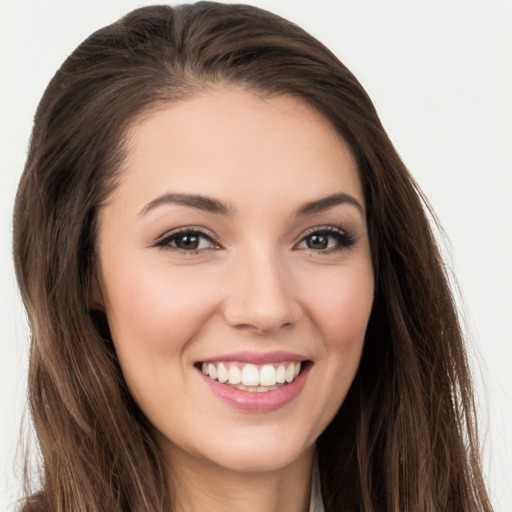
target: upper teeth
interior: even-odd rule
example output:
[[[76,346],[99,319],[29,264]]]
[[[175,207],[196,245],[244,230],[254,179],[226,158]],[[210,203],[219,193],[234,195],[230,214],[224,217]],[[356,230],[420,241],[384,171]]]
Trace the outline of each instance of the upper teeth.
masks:
[[[260,365],[222,362],[202,363],[202,372],[209,377],[222,383],[226,383],[234,385],[240,385],[252,387],[257,386],[274,386],[277,384],[292,383],[299,373],[301,368],[301,362],[286,362],[271,364]]]

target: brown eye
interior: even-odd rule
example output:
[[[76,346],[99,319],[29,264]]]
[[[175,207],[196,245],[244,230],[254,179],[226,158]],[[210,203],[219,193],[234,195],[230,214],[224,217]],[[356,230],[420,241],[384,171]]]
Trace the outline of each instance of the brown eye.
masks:
[[[355,241],[353,237],[340,229],[335,227],[328,227],[310,231],[295,248],[299,249],[308,249],[313,251],[329,253],[333,251],[346,249],[353,245]]]
[[[218,244],[214,242],[212,238],[208,235],[199,231],[191,230],[183,230],[176,232],[167,234],[157,241],[154,245],[156,247],[187,252],[196,252],[205,249],[210,249],[219,248]]]
[[[325,234],[313,234],[305,238],[305,241],[308,248],[316,250],[323,250],[329,248],[329,236]]]
[[[174,238],[174,244],[177,248],[185,250],[198,250],[200,243],[200,237],[196,234],[184,234]]]

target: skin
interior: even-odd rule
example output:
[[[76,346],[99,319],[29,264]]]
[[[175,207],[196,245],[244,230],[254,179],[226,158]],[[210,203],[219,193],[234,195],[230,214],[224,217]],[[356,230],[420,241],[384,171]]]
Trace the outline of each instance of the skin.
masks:
[[[301,101],[286,96],[267,98],[233,88],[213,88],[195,97],[169,105],[140,119],[132,126],[120,184],[99,213],[98,286],[91,301],[106,312],[121,367],[133,396],[149,420],[172,473],[178,510],[302,511],[308,508],[310,474],[315,441],[341,406],[357,369],[373,299],[374,284],[362,188],[352,153],[329,122]],[[242,351],[259,353],[277,350],[305,355],[311,364],[303,389],[289,404],[270,412],[243,412],[220,400],[208,387],[195,363],[223,354]],[[226,204],[228,212],[220,213],[161,199],[167,193],[204,195]],[[179,249],[182,239],[173,239],[163,246],[154,246],[174,229],[194,227],[207,233],[196,251]],[[302,205],[340,192],[354,199],[297,215]],[[332,234],[322,235],[327,247],[312,244],[311,232],[329,228],[343,231],[352,238],[352,246]]]

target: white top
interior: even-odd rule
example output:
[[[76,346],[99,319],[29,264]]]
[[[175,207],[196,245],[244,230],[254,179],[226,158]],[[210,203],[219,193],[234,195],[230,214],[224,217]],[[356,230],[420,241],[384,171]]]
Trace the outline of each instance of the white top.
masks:
[[[321,490],[320,474],[319,467],[318,457],[316,451],[315,451],[312,470],[311,479],[311,487],[309,508],[309,512],[325,512]]]

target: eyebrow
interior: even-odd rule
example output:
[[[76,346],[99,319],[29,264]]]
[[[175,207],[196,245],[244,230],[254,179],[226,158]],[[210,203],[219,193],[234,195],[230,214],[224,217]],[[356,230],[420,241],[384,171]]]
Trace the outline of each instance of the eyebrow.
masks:
[[[159,206],[169,204],[176,204],[188,206],[212,213],[224,215],[233,215],[234,211],[231,207],[221,201],[201,195],[195,194],[165,193],[148,203],[141,211],[139,215],[143,215]]]
[[[236,210],[231,206],[219,200],[209,197],[197,194],[169,193],[161,195],[144,206],[139,215],[143,215],[160,206],[170,204],[176,204],[188,206],[212,213],[233,216]],[[364,211],[362,205],[353,197],[345,193],[339,192],[323,198],[305,203],[296,210],[295,216],[300,217],[322,212],[341,204],[348,204],[353,206],[364,216]]]
[[[309,215],[325,211],[338,205],[343,204],[348,204],[354,206],[363,217],[364,215],[364,211],[362,205],[353,197],[345,193],[341,192],[340,193],[336,193],[323,198],[305,203],[296,211],[296,216],[302,216]]]

